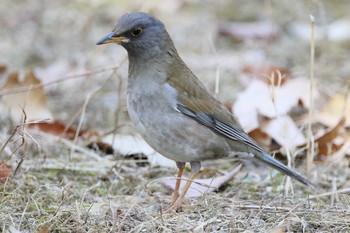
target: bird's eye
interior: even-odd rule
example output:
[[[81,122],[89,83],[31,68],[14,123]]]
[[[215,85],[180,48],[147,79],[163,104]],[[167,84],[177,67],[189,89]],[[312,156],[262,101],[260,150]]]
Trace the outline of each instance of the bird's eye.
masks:
[[[133,35],[131,36],[137,37],[141,35],[143,31],[142,28],[138,28],[134,30],[133,30],[131,34]]]

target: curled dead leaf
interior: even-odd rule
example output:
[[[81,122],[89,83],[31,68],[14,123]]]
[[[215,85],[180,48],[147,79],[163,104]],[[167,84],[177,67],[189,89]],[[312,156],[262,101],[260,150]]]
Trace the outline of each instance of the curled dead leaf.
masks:
[[[62,122],[58,120],[53,120],[51,121],[41,122],[29,123],[27,124],[28,128],[35,129],[39,130],[46,133],[62,137],[66,139],[73,140],[75,137],[77,133],[78,135],[76,136],[86,139],[91,139],[99,135],[98,134],[97,132],[93,131],[80,130],[79,132],[74,128],[68,126]]]

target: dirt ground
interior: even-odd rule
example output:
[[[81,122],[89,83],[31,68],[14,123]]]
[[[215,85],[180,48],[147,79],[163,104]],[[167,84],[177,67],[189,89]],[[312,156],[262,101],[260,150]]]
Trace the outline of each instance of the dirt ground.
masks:
[[[72,125],[104,135],[126,134],[135,136],[136,132],[128,118],[125,102],[127,73],[127,54],[120,45],[95,46],[96,42],[113,29],[115,21],[126,12],[135,11],[149,12],[163,21],[176,46],[181,57],[210,90],[214,92],[216,77],[220,76],[219,92],[216,97],[226,103],[233,103],[246,84],[240,79],[244,67],[260,64],[284,67],[297,77],[310,77],[310,15],[314,16],[316,30],[314,71],[317,87],[321,94],[314,107],[316,112],[324,106],[329,98],[337,94],[346,94],[349,83],[350,65],[350,40],[345,28],[336,28],[334,34],[325,35],[318,30],[324,30],[335,22],[349,21],[350,1],[263,0],[255,1],[156,0],[152,1],[93,0],[81,1],[17,1],[3,0],[0,6],[0,64],[6,65],[7,71],[1,74],[0,84],[5,83],[9,73],[16,70],[23,72],[32,69],[43,83],[54,83],[43,87],[47,96],[47,107],[55,118]],[[172,190],[159,182],[163,177],[175,176],[177,169],[150,163],[145,156],[137,157],[118,153],[108,155],[85,148],[89,141],[82,138],[74,142],[41,132],[24,129],[15,122],[0,96],[0,161],[12,166],[13,175],[0,184],[0,232],[224,232],[350,232],[350,182],[347,156],[335,163],[316,161],[308,177],[320,187],[314,189],[306,187],[293,181],[292,191],[286,190],[288,179],[277,172],[252,163],[244,163],[243,168],[235,178],[225,183],[219,190],[185,201],[189,207],[178,213],[168,214],[162,211],[171,201]],[[263,34],[262,38],[235,38],[219,33],[219,27],[225,22],[266,22],[277,28],[275,32]],[[236,166],[238,161],[217,160],[203,163],[205,170],[203,177],[220,174]],[[305,159],[297,163],[297,169],[305,175],[306,171]],[[54,80],[80,73],[84,75],[59,82]]]

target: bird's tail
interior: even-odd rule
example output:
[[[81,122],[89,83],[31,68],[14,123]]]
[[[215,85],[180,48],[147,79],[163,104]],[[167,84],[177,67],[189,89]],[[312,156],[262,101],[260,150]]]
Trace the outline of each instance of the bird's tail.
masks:
[[[309,186],[316,187],[316,185],[312,183],[312,182],[302,175],[283,164],[275,159],[269,154],[266,152],[267,153],[262,153],[258,155],[255,155],[255,158],[269,166],[293,178],[304,184]]]

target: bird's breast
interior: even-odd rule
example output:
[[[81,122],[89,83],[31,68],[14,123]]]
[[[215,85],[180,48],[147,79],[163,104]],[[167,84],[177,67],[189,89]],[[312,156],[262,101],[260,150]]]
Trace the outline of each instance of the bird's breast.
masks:
[[[165,82],[160,82],[156,80],[144,78],[139,80],[129,80],[128,87],[128,95],[127,102],[129,115],[131,119],[142,136],[146,136],[153,128],[157,128],[161,122],[168,122],[167,116],[172,117],[179,113],[176,109],[176,105],[177,91]]]
[[[140,83],[129,85],[128,90],[128,109],[129,115],[139,133],[146,141],[151,146],[157,151],[170,159],[181,162],[199,161],[205,159],[212,159],[227,156],[229,148],[226,142],[220,137],[206,127],[197,123],[177,110],[177,91],[167,83],[151,82],[145,83]]]

